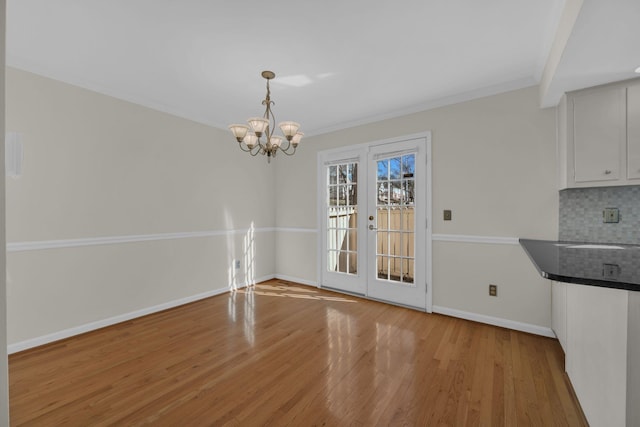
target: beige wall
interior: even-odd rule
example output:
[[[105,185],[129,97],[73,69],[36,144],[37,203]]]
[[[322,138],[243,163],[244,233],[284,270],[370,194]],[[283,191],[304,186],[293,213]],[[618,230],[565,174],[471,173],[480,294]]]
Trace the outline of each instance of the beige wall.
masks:
[[[251,158],[237,149],[237,144],[227,132],[213,128],[22,71],[9,68],[7,72],[6,110],[6,130],[21,133],[24,146],[23,174],[18,178],[7,178],[7,238],[10,250],[8,258],[8,328],[10,345],[60,331],[227,287],[234,273],[236,284],[244,282],[245,270],[252,261],[251,278],[269,277],[275,273],[274,195],[273,191],[274,167],[261,158]],[[211,236],[51,249],[12,251],[16,243],[127,236],[139,236],[208,231]],[[254,226],[252,260],[245,251],[246,230]],[[238,271],[230,269],[234,258],[243,263]]]
[[[305,139],[295,158],[288,158],[278,164],[276,179],[278,191],[276,222],[279,229],[294,228],[309,229],[308,233],[279,231],[276,248],[278,273],[313,282],[317,281],[316,263],[307,259],[316,256],[317,234],[310,229],[317,229],[316,164],[318,151],[428,131],[432,132],[433,233],[438,234],[556,239],[558,222],[558,194],[556,186],[556,158],[555,109],[538,109],[538,88],[532,87],[348,129]],[[550,284],[539,276],[520,247],[515,245],[477,244],[433,241],[433,304],[440,307],[545,327],[550,327]],[[488,283],[499,285],[499,296],[495,298],[488,296]],[[442,218],[442,209],[452,209],[454,220],[445,222]]]
[[[7,333],[6,273],[5,244],[6,240],[5,231],[5,172],[4,149],[0,149],[0,426],[9,426],[8,385]],[[4,135],[5,131],[5,120],[4,116],[5,104],[5,56],[6,0],[0,0],[0,135]]]
[[[279,157],[273,165],[242,153],[226,132],[15,69],[7,69],[7,130],[21,133],[25,151],[22,177],[7,179],[8,282],[7,287],[9,344],[25,342],[108,319],[223,289],[233,282],[238,284],[275,275],[315,284],[317,275],[316,160],[320,150],[432,130],[433,145],[433,226],[435,234],[544,238],[557,238],[557,207],[554,110],[539,110],[536,87],[520,90],[305,139],[295,157]],[[550,295],[548,283],[539,277],[519,247],[434,241],[433,298],[434,306],[542,326],[549,327]],[[17,251],[16,243],[147,235],[211,231],[210,236],[98,245]],[[499,285],[499,298],[487,297],[488,282]],[[453,209],[453,222],[442,222],[441,209]],[[253,227],[251,255],[247,255],[247,230]],[[243,264],[238,272],[231,266],[236,258]]]

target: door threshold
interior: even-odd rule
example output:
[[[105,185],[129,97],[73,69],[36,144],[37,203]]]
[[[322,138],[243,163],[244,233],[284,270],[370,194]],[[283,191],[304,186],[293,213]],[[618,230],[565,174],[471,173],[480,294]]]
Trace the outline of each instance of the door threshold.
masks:
[[[428,312],[425,308],[403,304],[395,302],[370,297],[362,293],[351,292],[340,289],[327,286],[320,285],[320,288],[326,290],[339,293],[353,296],[390,305],[410,309],[422,312]]]
[[[321,290],[322,289],[327,290],[335,292],[354,296],[363,298],[367,298],[364,294],[355,292],[352,292],[333,287],[320,285]]]

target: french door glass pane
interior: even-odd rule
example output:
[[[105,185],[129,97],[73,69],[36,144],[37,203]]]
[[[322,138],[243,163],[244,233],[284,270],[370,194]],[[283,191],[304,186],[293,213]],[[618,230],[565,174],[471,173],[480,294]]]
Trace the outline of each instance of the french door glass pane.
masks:
[[[333,165],[328,167],[328,176],[329,184],[337,184],[337,166]]]
[[[347,265],[348,261],[347,252],[341,251],[339,257],[338,267],[337,271],[341,272],[342,273],[347,273],[348,269],[347,270]]]
[[[389,270],[388,265],[389,261],[389,257],[376,256],[377,262],[377,266],[378,278],[381,279],[388,280],[389,278],[388,272]]]
[[[356,252],[357,250],[357,230],[355,229],[349,229],[348,234],[348,240],[349,244],[348,246],[348,250],[352,252]]]
[[[415,154],[408,154],[403,156],[397,156],[377,160],[377,207],[376,260],[379,279],[413,285],[415,269],[415,219],[414,214],[415,192]]]
[[[401,158],[398,157],[389,159],[390,166],[389,167],[389,178],[392,179],[396,179],[400,178],[401,174]]]
[[[335,165],[327,166],[327,200],[326,204],[327,236],[327,267],[328,271],[350,274],[357,274],[357,215],[358,211],[357,200],[357,184],[358,164],[352,161]]]

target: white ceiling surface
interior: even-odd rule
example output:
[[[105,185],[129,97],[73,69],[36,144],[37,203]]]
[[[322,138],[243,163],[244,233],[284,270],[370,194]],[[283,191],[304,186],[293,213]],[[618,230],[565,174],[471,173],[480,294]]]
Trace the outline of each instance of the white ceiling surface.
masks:
[[[640,0],[584,0],[577,19],[563,53],[562,58],[547,92],[542,99],[542,106],[546,107],[556,105],[564,92],[632,78],[640,77],[634,70],[640,66]]]
[[[564,0],[328,0],[313,2],[286,0],[260,1],[148,0],[9,0],[7,14],[7,61],[8,65],[218,127],[244,122],[250,116],[262,116],[265,81],[259,73],[267,68],[277,74],[271,85],[276,120],[299,121],[305,134],[314,134],[420,110],[439,105],[539,83],[564,5]],[[597,63],[581,46],[585,40],[605,45],[590,27],[603,3],[640,3],[636,0],[586,0],[557,71],[548,94],[555,93],[566,84],[575,84],[573,64],[586,60],[601,80],[606,75],[633,77],[634,65],[629,73],[622,72],[622,62]],[[623,32],[617,20],[608,15],[607,31]],[[579,68],[581,83],[590,80]],[[589,3],[602,3],[591,7],[591,13],[584,11]],[[637,44],[638,35],[628,44]]]

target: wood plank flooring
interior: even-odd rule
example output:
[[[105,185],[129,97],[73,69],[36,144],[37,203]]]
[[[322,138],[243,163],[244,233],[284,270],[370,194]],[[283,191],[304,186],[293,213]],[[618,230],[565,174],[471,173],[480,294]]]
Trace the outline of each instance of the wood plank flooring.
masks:
[[[11,424],[46,426],[132,425],[331,426],[449,425],[512,426],[587,425],[563,372],[563,354],[556,340],[434,314],[433,315],[273,279],[251,288],[221,295],[13,355],[9,359]]]

